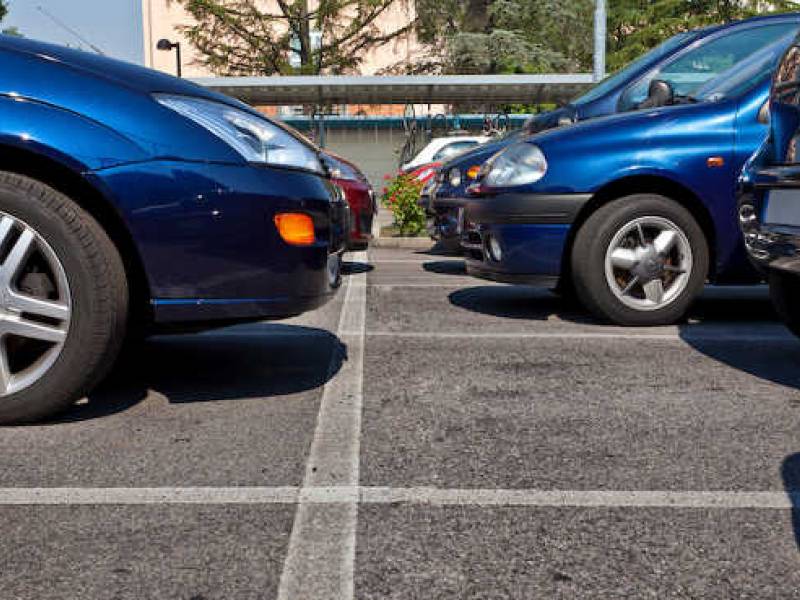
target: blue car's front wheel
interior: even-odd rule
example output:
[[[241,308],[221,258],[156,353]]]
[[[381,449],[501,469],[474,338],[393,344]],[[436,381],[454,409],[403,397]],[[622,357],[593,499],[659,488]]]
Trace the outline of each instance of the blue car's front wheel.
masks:
[[[124,267],[117,249],[96,220],[68,197],[39,181],[15,173],[0,172],[0,424],[36,421],[51,416],[67,408],[95,385],[114,362],[125,333],[128,310],[128,291]]]
[[[701,228],[689,212],[681,205],[666,197],[648,194],[638,194],[621,198],[603,206],[590,216],[577,233],[572,252],[572,269],[574,285],[582,302],[598,316],[621,325],[642,326],[671,324],[682,318],[706,280],[709,262],[707,242]]]

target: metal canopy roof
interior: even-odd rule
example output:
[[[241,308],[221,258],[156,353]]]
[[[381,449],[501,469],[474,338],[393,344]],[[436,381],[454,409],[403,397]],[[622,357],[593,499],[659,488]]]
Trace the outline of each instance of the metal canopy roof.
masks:
[[[310,76],[200,78],[192,80],[199,84],[254,105],[340,104],[443,104],[463,102],[494,103],[551,103],[564,102],[576,96],[593,82],[592,74],[542,74],[538,75],[459,75],[437,76]]]

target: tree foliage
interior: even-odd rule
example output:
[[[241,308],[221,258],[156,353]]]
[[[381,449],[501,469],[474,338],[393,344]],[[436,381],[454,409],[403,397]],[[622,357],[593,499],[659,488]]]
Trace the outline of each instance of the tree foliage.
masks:
[[[770,13],[797,10],[797,5],[792,1],[780,0],[767,2],[754,0],[610,0],[608,26],[608,69],[612,73],[673,35],[700,27]]]
[[[495,73],[569,71],[584,69],[591,64],[591,37],[593,0],[574,0],[568,3],[561,0],[470,0],[463,2],[452,0],[416,0],[418,15],[417,31],[421,41],[434,49],[426,64],[418,65],[418,70],[437,71],[449,73]]]
[[[251,0],[177,0],[195,20],[194,24],[182,27],[182,32],[200,52],[205,66],[220,75],[320,74],[337,74],[355,71],[367,52],[411,30],[413,26],[412,20],[388,31],[381,28],[381,19],[390,10],[399,8],[404,2],[396,0],[320,0],[312,4],[307,0],[279,0],[266,4]]]
[[[586,71],[592,67],[594,0],[417,0],[419,37],[434,50],[417,70],[476,73]],[[790,0],[765,1],[759,0],[608,0],[608,69],[613,72],[678,32],[767,13],[797,10],[797,5]]]
[[[12,26],[4,29],[0,30],[0,33],[11,36],[22,37],[21,33],[17,27]],[[7,14],[8,10],[7,4],[4,0],[0,0],[0,23]]]
[[[211,70],[219,75],[328,74],[356,72],[367,52],[413,30],[425,48],[410,66],[403,59],[386,71],[417,73],[490,73],[583,72],[591,70],[593,50],[593,15],[596,0],[318,0],[171,0],[181,3],[196,22],[183,28],[183,32],[202,55],[201,61]],[[677,32],[767,13],[797,9],[796,3],[786,0],[608,0],[608,70],[613,72]],[[385,30],[388,12],[401,9],[409,16],[392,30]],[[0,0],[0,17],[5,11]]]

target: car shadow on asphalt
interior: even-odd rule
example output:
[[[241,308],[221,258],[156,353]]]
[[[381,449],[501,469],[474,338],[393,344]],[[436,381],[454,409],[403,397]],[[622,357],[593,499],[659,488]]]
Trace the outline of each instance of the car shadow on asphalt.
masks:
[[[432,243],[431,248],[413,252],[414,255],[429,256],[451,257],[454,259],[458,259],[463,261],[463,255],[460,249],[449,246],[445,243],[441,242]]]
[[[740,288],[732,294],[726,295],[725,288],[711,289],[692,307],[691,316],[693,322],[717,324],[720,333],[734,335],[738,332],[755,337],[752,341],[718,339],[695,335],[692,324],[679,326],[680,336],[686,344],[696,351],[718,362],[761,379],[794,389],[800,389],[800,342],[784,328],[769,299],[766,287],[756,288]],[[769,337],[758,341],[758,335],[767,333]]]
[[[784,461],[781,468],[781,473],[785,490],[792,504],[792,525],[798,552],[800,552],[800,453],[795,453],[788,456]]]
[[[464,276],[467,274],[464,260],[450,259],[452,260],[442,260],[426,262],[422,265],[423,269],[427,272],[441,275]]]
[[[367,273],[373,271],[375,267],[368,263],[352,261],[344,261],[342,264],[342,268],[341,272],[343,276],[346,276]]]
[[[57,422],[72,422],[98,418],[127,410],[144,400],[151,391],[159,393],[171,403],[193,403],[281,397],[317,389],[333,378],[347,359],[347,347],[332,333],[319,329],[284,324],[257,324],[193,335],[162,336],[149,339],[125,352],[105,381],[83,401],[59,418]]]
[[[523,286],[478,286],[460,289],[448,295],[451,304],[462,309],[490,316],[512,319],[545,321],[553,317],[557,317],[563,320],[583,324],[600,323],[589,315],[575,302],[568,298],[560,297],[548,290],[540,288]]]
[[[526,320],[546,320],[556,317],[569,323],[613,326],[595,318],[584,309],[577,300],[570,296],[562,296],[544,288],[515,285],[494,285],[463,288],[452,293],[448,297],[451,304],[463,309],[490,316]],[[718,288],[708,287],[692,307],[680,327],[689,330],[696,324],[729,323],[733,324],[756,321],[779,321],[768,298],[767,289],[761,285],[750,288]]]

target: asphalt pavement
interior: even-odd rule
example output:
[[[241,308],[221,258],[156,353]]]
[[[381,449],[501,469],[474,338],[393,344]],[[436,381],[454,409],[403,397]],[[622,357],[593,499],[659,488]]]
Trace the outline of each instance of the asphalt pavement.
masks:
[[[465,276],[462,261],[421,250],[375,249],[348,257],[346,282],[336,299],[318,311],[286,322],[252,324],[196,335],[154,338],[126,356],[103,386],[55,422],[0,430],[0,599],[263,599],[300,600],[611,598],[800,598],[800,467],[800,344],[777,322],[764,287],[707,290],[684,324],[650,329],[619,328],[596,322],[576,305],[545,290],[487,283]]]

